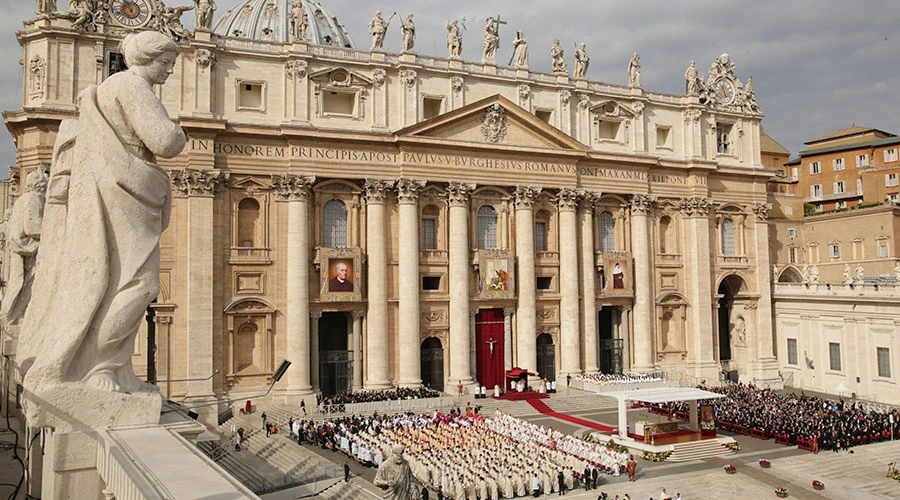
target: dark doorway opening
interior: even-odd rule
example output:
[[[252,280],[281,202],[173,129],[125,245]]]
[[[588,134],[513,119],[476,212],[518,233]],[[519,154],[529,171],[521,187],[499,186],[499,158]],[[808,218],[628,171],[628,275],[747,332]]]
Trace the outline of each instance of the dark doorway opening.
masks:
[[[421,343],[421,375],[424,385],[433,389],[440,391],[444,391],[444,351],[441,341],[435,337],[430,337]]]
[[[318,339],[319,349],[318,355],[319,361],[319,384],[321,393],[325,396],[330,396],[340,392],[350,391],[352,387],[352,373],[353,353],[348,348],[348,314],[343,312],[325,312],[319,320],[319,335]]]

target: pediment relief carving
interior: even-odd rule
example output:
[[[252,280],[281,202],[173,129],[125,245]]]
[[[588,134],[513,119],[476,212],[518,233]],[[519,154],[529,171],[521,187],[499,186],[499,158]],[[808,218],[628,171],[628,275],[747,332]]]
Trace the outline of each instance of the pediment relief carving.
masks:
[[[614,100],[606,100],[593,105],[589,108],[590,112],[602,118],[633,118],[639,114],[643,109],[643,103],[637,102],[631,105],[632,107],[627,106]]]
[[[366,88],[373,86],[373,80],[355,71],[339,67],[332,67],[309,74],[309,79],[320,86],[330,88],[349,88],[353,89]]]

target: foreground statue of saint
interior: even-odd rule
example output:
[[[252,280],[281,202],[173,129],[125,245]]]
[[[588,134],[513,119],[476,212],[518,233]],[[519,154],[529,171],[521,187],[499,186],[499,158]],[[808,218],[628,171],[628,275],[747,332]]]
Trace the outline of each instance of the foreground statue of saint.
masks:
[[[408,462],[403,458],[404,446],[400,444],[394,444],[391,450],[391,456],[379,465],[374,481],[375,486],[383,489],[383,499],[388,500],[417,500],[420,496],[420,492]]]
[[[81,94],[77,124],[70,120],[62,123],[55,148],[45,211],[41,250],[33,296],[23,320],[18,361],[24,376],[25,396],[34,395],[36,402],[83,390],[86,397],[108,393],[130,393],[153,394],[134,374],[131,360],[135,339],[146,309],[159,292],[159,240],[170,219],[171,191],[168,174],[156,164],[156,156],[171,158],[181,153],[185,143],[184,131],[170,119],[152,86],[164,84],[171,74],[180,48],[162,33],[149,31],[127,36],[121,44],[129,69],[108,78],[99,86],[90,86]],[[65,408],[78,414],[78,404],[100,404],[89,400]],[[25,411],[40,411],[41,405],[27,405]]]

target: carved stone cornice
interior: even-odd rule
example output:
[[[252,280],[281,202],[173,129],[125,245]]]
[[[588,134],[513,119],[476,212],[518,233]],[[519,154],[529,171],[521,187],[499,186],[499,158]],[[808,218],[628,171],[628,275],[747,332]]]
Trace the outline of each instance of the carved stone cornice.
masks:
[[[275,189],[277,200],[282,201],[308,201],[311,193],[311,189],[316,179],[314,175],[307,176],[292,174],[275,174],[271,175],[273,188]]]
[[[575,211],[579,200],[579,193],[575,189],[569,188],[563,188],[557,193],[558,205],[560,211]]]
[[[219,192],[221,187],[230,176],[228,173],[223,173],[217,169],[187,169],[169,171],[175,193],[181,196],[196,197],[215,197]]]
[[[515,205],[517,210],[522,209],[531,209],[537,197],[541,192],[542,188],[534,186],[516,186],[514,193],[515,199]]]
[[[756,217],[758,221],[763,222],[767,221],[769,212],[772,208],[772,205],[770,203],[760,202],[754,202],[750,207],[752,211]]]
[[[394,184],[394,181],[381,179],[366,179],[364,187],[366,191],[366,198],[367,204],[384,204],[388,190],[392,188]]]
[[[470,197],[476,186],[472,183],[453,181],[448,184],[447,190],[448,206],[466,207]]]
[[[654,194],[643,194],[639,193],[631,196],[630,205],[631,203],[631,210],[633,214],[649,215],[652,211],[658,197]]]
[[[419,192],[425,185],[427,181],[421,180],[400,178],[396,182],[396,187],[398,195],[398,200],[400,204],[415,204],[418,198]]]
[[[682,198],[679,203],[679,208],[683,215],[687,217],[704,217],[708,218],[711,210],[713,209],[714,203],[712,199],[701,197],[692,197],[690,198]]]

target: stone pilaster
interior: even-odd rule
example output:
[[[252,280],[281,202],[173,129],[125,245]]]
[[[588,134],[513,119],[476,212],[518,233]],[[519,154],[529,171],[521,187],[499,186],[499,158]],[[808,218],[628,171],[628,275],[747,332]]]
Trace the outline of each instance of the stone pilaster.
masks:
[[[420,288],[419,279],[418,208],[418,193],[425,185],[425,181],[400,178],[396,184],[399,208],[399,346],[398,385],[402,387],[418,387],[421,383],[421,374],[419,334],[419,292]]]
[[[516,309],[509,307],[503,309],[504,319],[504,370],[511,370],[513,367],[512,334],[513,336],[512,327],[512,316]]]
[[[363,379],[362,375],[363,371],[362,336],[364,311],[354,311],[351,313],[352,321],[352,333],[350,346],[353,353],[352,384],[353,391],[363,389]]]
[[[714,343],[715,334],[711,324],[716,321],[710,300],[714,293],[711,277],[712,262],[710,252],[701,250],[709,248],[710,241],[709,226],[710,213],[714,205],[712,199],[701,197],[692,197],[680,199],[680,208],[685,227],[685,237],[684,248],[692,250],[683,252],[687,276],[687,298],[691,306],[688,310],[688,331],[690,336],[687,340],[688,357],[693,367],[693,375],[700,378],[716,378],[718,369],[714,357],[715,352]]]
[[[581,372],[581,360],[579,300],[578,245],[578,234],[576,220],[576,210],[579,195],[574,189],[564,188],[557,192],[559,216],[559,247],[560,319],[560,361],[559,372],[560,376],[577,374]]]
[[[623,339],[622,366],[623,372],[630,371],[632,366],[631,361],[631,347],[629,343],[631,336],[630,330],[632,305],[624,305],[619,308],[618,313],[618,323],[617,338]]]
[[[468,212],[469,199],[475,188],[474,184],[459,182],[450,182],[447,189],[449,212],[449,285],[450,301],[449,324],[449,382],[452,387],[455,381],[468,385],[473,383],[469,353],[471,343],[468,320],[469,304],[469,263]]]
[[[516,363],[519,367],[532,371],[537,370],[536,357],[536,288],[533,203],[541,191],[541,187],[523,186],[517,186],[515,190],[515,206],[516,254],[518,262],[519,281],[518,304],[516,315],[517,321],[516,337],[517,351],[517,358]]]
[[[308,371],[312,387],[316,389],[320,389],[319,367],[320,367],[319,350],[319,322],[323,313],[320,311],[312,311],[308,314],[309,319],[307,323],[309,334],[309,346],[308,355],[305,362],[308,363],[309,371]]]
[[[634,321],[633,342],[634,370],[641,371],[649,371],[654,369],[655,357],[653,337],[655,312],[652,270],[654,269],[650,244],[649,220],[656,202],[656,196],[649,194],[634,194],[631,200],[632,224],[632,249],[635,263],[633,271],[635,288]]]
[[[581,312],[583,337],[582,338],[582,353],[584,361],[584,372],[589,373],[595,373],[599,371],[599,360],[596,299],[596,268],[594,246],[594,204],[599,197],[598,193],[584,192],[579,200],[578,215],[580,222],[580,232],[581,242],[580,249],[581,287],[582,297]]]
[[[771,205],[767,203],[755,203],[750,207],[754,215],[752,225],[753,236],[756,245],[755,252],[756,266],[755,281],[756,289],[760,297],[756,303],[756,307],[747,308],[748,321],[755,324],[755,337],[748,338],[748,342],[756,352],[751,351],[750,371],[753,375],[754,381],[762,385],[780,387],[782,382],[778,374],[778,363],[773,350],[774,336],[772,320],[772,300],[770,279],[768,270],[772,268],[769,258],[769,234],[767,220]]]
[[[309,314],[309,229],[308,218],[311,189],[316,177],[290,174],[272,175],[272,182],[278,201],[286,203],[288,226],[287,236],[286,291],[287,305],[285,313],[286,323],[287,358],[295,365],[288,371],[285,393],[286,398],[312,393],[310,355],[310,323],[307,318]],[[293,400],[286,400],[285,404],[292,404]]]
[[[393,186],[393,181],[375,179],[367,179],[365,183],[367,217],[368,289],[368,324],[366,351],[368,362],[365,388],[376,390],[390,387],[389,372],[388,326],[387,256],[385,225],[387,224],[385,202],[389,191]]]
[[[229,176],[217,170],[184,169],[169,172],[176,196],[187,197],[188,214],[187,247],[194,258],[187,260],[187,299],[185,304],[186,328],[191,334],[187,339],[186,365],[188,369],[185,378],[196,380],[187,382],[186,402],[191,403],[211,401],[215,399],[214,377],[209,378],[215,371],[214,360],[214,318],[219,312],[214,309],[214,254],[214,199]],[[204,422],[214,420],[216,406],[208,406],[201,409]]]

